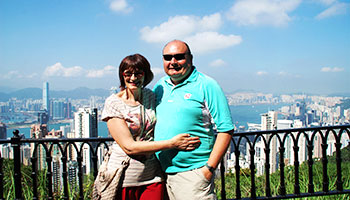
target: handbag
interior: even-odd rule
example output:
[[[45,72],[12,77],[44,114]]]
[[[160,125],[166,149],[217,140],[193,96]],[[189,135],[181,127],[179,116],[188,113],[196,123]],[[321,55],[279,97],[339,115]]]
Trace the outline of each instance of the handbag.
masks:
[[[92,195],[92,199],[95,200],[111,200],[116,199],[117,194],[118,190],[122,185],[122,177],[124,172],[129,164],[130,160],[130,156],[126,155],[127,156],[122,162],[120,166],[121,167],[115,168],[117,169],[108,170],[108,163],[110,159],[110,157],[113,151],[112,147],[106,154],[102,163],[99,169],[98,174],[94,182]],[[143,105],[142,104],[140,108],[141,118],[141,124],[140,122],[141,130],[141,135],[142,137],[144,133],[145,113],[145,109]]]
[[[110,200],[115,199],[118,190],[121,186],[122,181],[121,180],[123,173],[128,165],[129,165],[130,158],[128,155],[126,158],[121,164],[120,167],[117,168],[113,170],[108,170],[108,168],[107,168],[110,157],[112,153],[113,148],[107,152],[105,156],[104,160],[99,169],[99,170],[98,174],[94,182],[92,197],[93,200]]]

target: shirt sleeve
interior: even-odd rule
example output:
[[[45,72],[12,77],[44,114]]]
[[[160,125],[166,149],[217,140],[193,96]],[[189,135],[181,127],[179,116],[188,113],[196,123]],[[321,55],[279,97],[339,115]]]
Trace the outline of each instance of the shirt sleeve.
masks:
[[[117,97],[116,97],[111,96],[107,98],[105,102],[104,108],[101,115],[102,121],[108,121],[108,119],[116,117],[116,118],[120,118],[122,119],[124,118],[120,110],[120,105],[121,107],[120,101],[118,101]]]
[[[210,113],[212,117],[216,127],[216,131],[220,133],[221,132],[226,132],[234,129],[234,126],[232,121],[230,109],[225,95],[223,91],[219,85],[214,79],[208,78],[207,80],[207,84],[205,84],[204,92],[205,94],[205,100],[207,104]]]

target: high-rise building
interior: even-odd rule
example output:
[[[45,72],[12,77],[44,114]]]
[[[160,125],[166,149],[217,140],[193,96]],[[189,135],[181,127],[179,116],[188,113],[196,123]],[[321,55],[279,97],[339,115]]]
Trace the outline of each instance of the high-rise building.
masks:
[[[268,111],[270,112],[261,115],[261,130],[276,130],[277,128],[277,122],[278,116],[276,111]],[[278,146],[277,141],[277,137],[275,136],[271,136],[272,137],[271,140],[269,148],[270,148],[270,164],[271,162],[270,173],[271,173],[275,172],[278,167],[278,164],[279,158],[277,150]],[[270,134],[267,138],[269,141],[270,139]]]
[[[69,101],[68,99],[62,98],[60,99],[52,99],[50,102],[50,110],[51,110],[50,114],[50,118],[55,120],[66,119],[71,119],[72,117],[72,105]]]
[[[50,116],[50,110],[49,95],[49,84],[48,82],[44,82],[43,85],[43,109],[47,111],[48,112],[48,116]]]
[[[31,152],[31,148],[29,144],[24,144],[26,145],[21,145],[21,163],[23,163],[23,164],[28,166],[29,165],[30,165]]]
[[[273,130],[277,129],[277,118],[278,120],[277,112],[275,111],[268,111],[270,112],[261,115],[261,130]]]
[[[6,125],[0,122],[0,139],[6,139],[7,137],[7,129]]]
[[[41,124],[47,124],[49,120],[49,117],[47,111],[39,111],[38,114],[38,123]]]
[[[13,159],[13,149],[10,144],[0,144],[0,150],[2,158],[6,158]]]
[[[79,108],[77,112],[74,115],[74,127],[75,137],[78,138],[82,138],[97,137],[97,116],[98,118],[97,109],[95,108]]]
[[[97,108],[79,108],[78,113],[77,111],[74,115],[74,126],[75,138],[87,138],[96,137],[98,136],[97,125],[98,125],[97,120],[98,115],[97,110]],[[90,173],[91,165],[90,159],[91,160],[90,148],[88,145],[84,145],[83,150],[83,164],[84,172],[86,173]]]
[[[37,148],[35,148],[35,144],[33,143],[31,143],[31,152],[30,154],[37,157],[37,167],[38,169],[42,169],[46,168],[46,164],[45,159],[46,155],[44,147],[41,145],[37,146]],[[48,135],[47,125],[45,124],[33,124],[31,127],[30,133],[30,137],[34,139],[41,139]],[[34,152],[35,150],[36,152],[36,153]]]
[[[70,184],[69,184],[70,186],[70,190],[72,191],[76,191],[77,189],[77,185],[79,184],[77,184],[79,180],[77,179],[78,173],[78,162],[76,161],[69,160],[67,164],[68,166],[68,180]]]
[[[64,119],[64,110],[65,106],[64,104],[65,102],[61,100],[57,100],[56,99],[52,100],[52,119],[56,120],[59,119]]]
[[[63,169],[63,164],[61,163],[61,159],[62,155],[58,145],[57,145],[50,143],[46,143],[47,147],[50,147],[51,151],[50,151],[52,158],[53,163],[52,161],[53,175],[52,173],[53,179],[53,188],[54,192],[58,192],[60,191],[62,187],[61,176]],[[63,136],[62,131],[60,130],[56,130],[52,129],[45,137],[46,138],[62,138]],[[52,147],[49,146],[53,145],[52,146]]]

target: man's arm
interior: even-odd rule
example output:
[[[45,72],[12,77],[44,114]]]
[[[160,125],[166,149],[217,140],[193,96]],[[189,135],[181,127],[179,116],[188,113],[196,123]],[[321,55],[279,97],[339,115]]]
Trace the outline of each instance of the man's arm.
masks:
[[[222,158],[225,154],[230,144],[231,139],[233,132],[233,130],[226,132],[218,133],[217,136],[214,146],[207,163],[208,163],[208,165],[214,168],[217,168]],[[209,171],[209,170],[206,166],[202,168],[202,171],[205,177],[209,180],[212,178],[213,174],[213,173]]]

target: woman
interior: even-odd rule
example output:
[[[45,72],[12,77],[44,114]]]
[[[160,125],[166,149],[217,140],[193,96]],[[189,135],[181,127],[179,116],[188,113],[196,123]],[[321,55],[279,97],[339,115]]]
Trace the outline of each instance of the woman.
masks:
[[[153,130],[156,122],[155,113],[155,96],[150,89],[144,87],[150,83],[153,78],[153,74],[150,69],[150,64],[141,54],[134,54],[124,58],[119,66],[120,92],[112,95],[106,99],[104,109],[102,113],[102,120],[107,122],[108,129],[115,142],[112,147],[113,151],[110,160],[109,165],[116,167],[125,159],[128,154],[131,157],[129,166],[126,169],[121,191],[118,194],[120,199],[144,199],[161,200],[164,196],[165,187],[160,166],[153,153],[160,150],[175,148],[182,150],[192,150],[198,146],[200,141],[198,137],[192,137],[188,134],[181,134],[169,140],[163,141],[152,141],[153,137]]]

